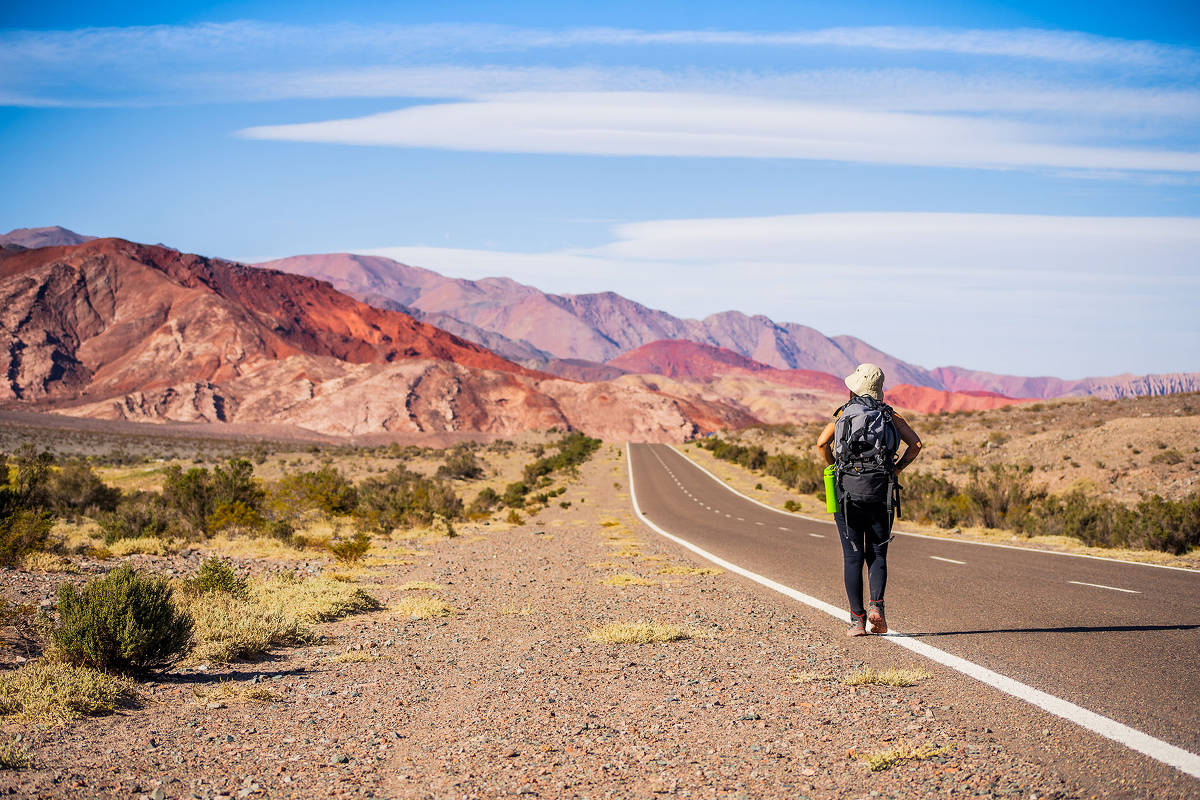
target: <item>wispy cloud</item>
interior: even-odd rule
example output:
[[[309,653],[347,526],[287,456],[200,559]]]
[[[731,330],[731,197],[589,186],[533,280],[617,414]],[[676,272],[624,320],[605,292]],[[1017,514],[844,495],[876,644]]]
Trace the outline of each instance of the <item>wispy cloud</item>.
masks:
[[[1200,369],[1200,323],[1190,309],[1200,285],[1200,221],[1190,218],[1088,217],[903,212],[784,215],[772,217],[658,220],[614,226],[612,242],[593,248],[531,253],[410,246],[360,250],[470,279],[502,274],[556,293],[615,290],[651,306],[693,318],[728,309],[765,314],[779,321],[800,321],[830,333],[852,333],[900,355],[919,353],[929,364],[980,363],[980,352],[998,353],[987,367],[1027,375],[1032,369],[1072,377],[1110,372],[1117,363],[1132,371]]]
[[[246,138],[348,144],[522,153],[812,159],[856,162],[980,168],[1055,168],[1200,172],[1200,153],[1127,147],[1100,147],[1061,141],[1058,131],[1042,126],[958,116],[866,111],[767,99],[714,95],[594,92],[590,93],[514,93],[471,102],[424,105],[363,117],[299,124],[253,127],[239,132]]]

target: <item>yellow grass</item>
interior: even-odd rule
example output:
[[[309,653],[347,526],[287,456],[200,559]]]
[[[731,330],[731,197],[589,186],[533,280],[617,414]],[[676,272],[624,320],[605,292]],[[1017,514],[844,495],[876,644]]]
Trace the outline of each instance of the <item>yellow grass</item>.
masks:
[[[382,656],[365,650],[363,651],[350,651],[336,655],[329,659],[327,663],[334,664],[361,663],[370,663],[383,660]]]
[[[334,620],[354,613],[380,608],[379,602],[361,589],[325,576],[319,576],[300,580],[286,574],[269,579],[251,581],[245,600],[221,593],[200,594],[189,591],[176,592],[177,603],[193,617],[196,644],[188,659],[194,662],[226,662],[234,659],[260,657],[276,647],[300,645],[312,640],[312,623]]]
[[[611,519],[604,519],[599,524],[603,527],[615,527],[621,524],[619,521]]]
[[[413,619],[425,619],[437,617],[451,616],[456,613],[456,609],[440,599],[427,596],[415,595],[410,595],[403,598],[393,606],[392,610],[396,615]]]
[[[136,696],[133,681],[86,667],[77,667],[54,661],[40,659],[29,662],[14,670],[0,674],[0,717],[44,723],[57,723],[68,722],[83,716],[111,713],[120,703],[131,700]]]
[[[681,626],[649,622],[620,622],[608,624],[592,630],[587,637],[590,641],[615,644],[641,644],[669,642],[691,638],[691,632]]]
[[[500,614],[508,616],[528,616],[532,614],[532,608],[528,603],[518,608],[514,606],[507,606],[501,609]]]
[[[790,683],[805,684],[817,682],[833,680],[833,676],[827,673],[821,673],[813,671],[803,670],[790,673],[787,678]]]
[[[613,568],[619,567],[618,563],[610,561],[604,561],[602,562],[594,562],[587,564],[588,567],[600,569]]]
[[[921,669],[886,668],[878,671],[870,667],[847,674],[842,680],[844,684],[853,686],[864,685],[885,685],[899,687],[906,687],[915,685],[921,681],[931,677],[931,673]]]
[[[94,555],[99,551],[104,551],[103,539],[99,525],[95,521],[87,520],[77,523],[71,523],[59,520],[54,526],[51,532],[51,537],[56,543],[54,549],[67,554]]]
[[[631,586],[650,586],[655,585],[655,582],[630,573],[619,573],[597,581],[600,583],[612,586],[620,587]]]
[[[118,539],[108,546],[108,550],[114,555],[120,557],[136,554],[141,554],[162,556],[174,551],[178,548],[171,542],[158,537],[149,536],[145,537]]]
[[[720,574],[724,571],[716,568],[706,567],[694,567],[682,565],[670,565],[657,569],[655,574],[666,575],[713,575]]]
[[[255,702],[260,703],[281,702],[284,698],[279,694],[263,686],[256,684],[237,683],[231,681],[218,683],[215,687],[206,689],[202,688],[193,689],[193,694],[196,701],[202,704],[217,701],[236,702]]]
[[[31,765],[32,761],[29,751],[18,743],[10,739],[6,739],[0,743],[0,770],[16,770],[23,769]]]
[[[42,551],[35,551],[25,554],[21,561],[21,567],[24,571],[40,573],[67,573],[78,574],[82,571],[68,559],[56,554]]]
[[[871,771],[883,771],[908,761],[922,761],[946,754],[952,749],[951,745],[940,747],[925,744],[920,746],[900,745],[891,749],[865,754],[860,758],[867,763]]]
[[[317,539],[305,539],[316,548],[317,552],[296,547],[270,537],[257,537],[221,535],[210,538],[206,544],[206,548],[226,557],[241,558],[253,558],[277,560],[310,560],[328,557],[325,553],[319,552],[321,548],[317,547],[321,540]]]
[[[408,581],[400,586],[400,589],[405,591],[414,590],[421,590],[437,592],[440,591],[445,591],[445,587],[434,582],[428,581]]]

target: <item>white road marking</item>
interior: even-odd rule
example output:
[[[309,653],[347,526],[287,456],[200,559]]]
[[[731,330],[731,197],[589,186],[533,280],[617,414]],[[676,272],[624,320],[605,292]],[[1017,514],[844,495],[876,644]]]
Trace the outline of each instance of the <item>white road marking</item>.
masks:
[[[966,562],[958,560],[936,556],[930,556],[930,558],[936,560],[959,565],[965,565]]]
[[[1020,682],[970,661],[899,633],[893,628],[885,638],[897,645],[942,664],[1055,715],[1175,768],[1195,778],[1200,778],[1200,756],[1109,718]],[[748,570],[712,554],[651,522],[640,509],[633,479],[631,448],[627,441],[626,451],[631,503],[638,518],[651,529],[715,564],[840,620],[845,619],[845,612],[840,608]]]
[[[1069,583],[1078,585],[1105,589],[1128,593],[1138,594],[1142,593],[1140,591],[1127,589],[1116,587],[1098,584],[1076,581],[1066,581]]]
[[[745,521],[745,519],[741,517],[740,517],[735,518],[739,521]]]
[[[782,531],[789,531],[790,529],[784,526],[778,526],[778,529]]]
[[[928,539],[944,542],[949,541],[963,544],[1014,550],[1045,555],[1083,558],[1109,562],[1195,573],[1200,574],[1200,569],[1144,562],[1135,562],[1127,560],[1081,553],[1071,553],[990,542],[985,542],[931,535],[905,531],[894,531],[894,535]],[[786,511],[769,505],[742,493],[731,487],[707,469],[692,459],[675,446],[670,447],[691,465],[703,472],[727,490],[770,511],[783,515],[831,525],[835,524],[832,519],[815,517],[804,514]]]
[[[760,521],[757,521],[754,523],[758,526],[764,526],[764,523]]]
[[[809,536],[815,538],[825,538],[824,534],[809,533]]]

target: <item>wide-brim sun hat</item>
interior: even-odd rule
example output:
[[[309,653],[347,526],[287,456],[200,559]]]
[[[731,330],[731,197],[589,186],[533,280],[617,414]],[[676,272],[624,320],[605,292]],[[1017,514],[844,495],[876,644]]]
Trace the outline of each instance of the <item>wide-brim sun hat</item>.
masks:
[[[883,395],[884,373],[879,366],[869,363],[861,363],[853,373],[845,378],[844,382],[848,389],[856,395],[873,397],[874,399],[882,401]]]

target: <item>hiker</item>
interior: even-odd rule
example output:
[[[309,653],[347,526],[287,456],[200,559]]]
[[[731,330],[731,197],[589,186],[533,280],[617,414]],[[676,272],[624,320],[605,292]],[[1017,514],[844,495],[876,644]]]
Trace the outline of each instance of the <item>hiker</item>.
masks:
[[[916,459],[922,442],[905,420],[883,401],[884,372],[875,364],[863,363],[844,381],[851,393],[849,401],[837,410],[818,438],[817,446],[827,465],[833,465],[838,509],[834,515],[844,555],[844,580],[852,616],[847,636],[861,636],[867,633],[866,623],[870,623],[872,633],[882,634],[888,631],[884,613],[884,593],[886,581],[886,555],[894,516],[898,511],[899,486],[895,476]],[[870,600],[868,607],[863,606],[863,563],[867,566]],[[897,461],[896,452],[902,440],[907,448]]]

